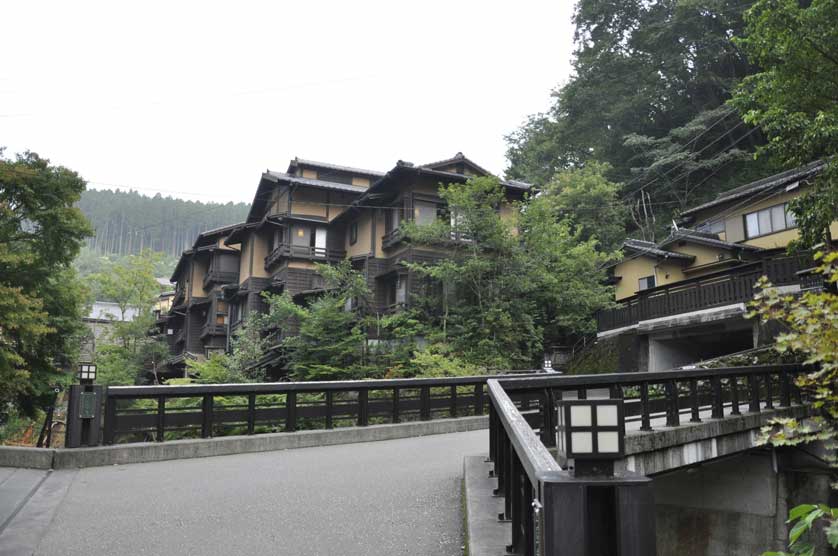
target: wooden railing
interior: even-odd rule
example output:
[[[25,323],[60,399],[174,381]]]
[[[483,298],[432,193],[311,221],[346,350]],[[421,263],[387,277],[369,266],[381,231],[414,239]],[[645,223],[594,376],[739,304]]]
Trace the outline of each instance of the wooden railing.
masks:
[[[486,381],[499,375],[472,377],[352,381],[158,386],[120,386],[103,388],[102,442],[106,444],[180,438],[205,438],[222,435],[319,429],[459,417],[486,414],[485,388]],[[530,370],[499,376],[506,377],[535,376]]]
[[[345,258],[346,254],[345,250],[338,250],[319,247],[303,246],[284,244],[279,244],[265,259],[265,265],[266,269],[272,266],[282,258],[302,258],[330,262],[338,262]]]
[[[210,270],[203,276],[203,285],[205,289],[212,284],[230,284],[238,282],[239,274],[238,272],[230,271],[230,272],[215,270]]]
[[[542,554],[588,554],[579,548],[568,525],[556,517],[561,485],[569,483],[569,475],[563,471],[547,448],[555,445],[557,416],[555,401],[566,398],[582,399],[606,391],[609,398],[623,398],[627,428],[649,432],[655,423],[668,427],[680,427],[682,418],[694,423],[708,418],[717,419],[740,415],[745,404],[750,413],[803,402],[801,392],[794,385],[794,376],[806,371],[805,366],[781,365],[680,371],[568,376],[545,375],[524,379],[489,380],[490,417],[489,454],[494,466],[492,475],[498,479],[495,493],[504,497],[504,512],[498,517],[511,523],[511,542],[506,552],[523,555],[534,555],[536,545],[542,546]],[[643,544],[643,535],[638,535],[638,546],[621,554],[641,556],[655,553]]]
[[[732,269],[642,291],[632,297],[620,302],[616,307],[599,311],[597,315],[598,332],[606,331],[633,325],[640,321],[753,300],[757,280],[764,275],[776,286],[805,283],[807,276],[803,273],[815,265],[810,253],[803,253],[798,255],[769,259],[741,265]]]

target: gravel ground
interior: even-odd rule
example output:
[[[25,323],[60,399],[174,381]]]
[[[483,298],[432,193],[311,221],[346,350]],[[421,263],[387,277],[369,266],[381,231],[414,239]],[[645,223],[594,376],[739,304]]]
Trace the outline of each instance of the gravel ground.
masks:
[[[486,430],[379,442],[167,462],[83,469],[76,474],[35,554],[44,556],[105,555],[248,555],[252,554],[303,555],[417,555],[452,556],[462,554],[463,539],[460,500],[463,457],[488,451],[488,434]]]

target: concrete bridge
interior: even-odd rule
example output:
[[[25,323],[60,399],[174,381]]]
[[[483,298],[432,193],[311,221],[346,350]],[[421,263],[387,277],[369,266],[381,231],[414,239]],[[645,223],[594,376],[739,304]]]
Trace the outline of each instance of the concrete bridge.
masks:
[[[510,537],[509,523],[497,521],[506,501],[490,495],[498,481],[488,478],[493,466],[485,460],[490,450],[489,418],[483,414],[484,378],[479,392],[467,381],[447,385],[425,382],[412,402],[409,381],[395,386],[403,391],[379,403],[374,393],[344,396],[345,403],[355,404],[354,419],[367,419],[367,426],[102,446],[62,450],[0,450],[0,464],[36,465],[47,469],[0,467],[0,554],[307,554],[460,554],[468,543],[471,556],[503,553]],[[619,472],[636,472],[653,477],[659,554],[750,554],[777,546],[784,536],[785,507],[795,498],[821,494],[823,475],[798,472],[811,463],[793,454],[777,454],[755,446],[756,430],[775,415],[804,417],[806,411],[780,374],[793,371],[761,368],[754,371],[711,371],[728,386],[715,400],[699,388],[666,391],[663,397],[641,389],[639,399],[627,400],[625,457],[615,464]],[[581,377],[551,378],[512,379],[504,381],[530,433],[550,449],[554,398],[612,396],[616,385],[650,384],[650,373],[625,378]],[[368,421],[385,409],[404,418],[411,407],[435,419],[375,424]],[[701,374],[681,374],[680,381],[702,385]],[[733,375],[747,380],[748,395],[739,400],[739,386]],[[751,376],[778,378],[755,387]],[[665,384],[675,379],[664,374],[653,374]],[[290,415],[318,413],[296,407]],[[206,417],[178,419],[202,424]],[[468,518],[464,525],[463,500],[467,500]]]

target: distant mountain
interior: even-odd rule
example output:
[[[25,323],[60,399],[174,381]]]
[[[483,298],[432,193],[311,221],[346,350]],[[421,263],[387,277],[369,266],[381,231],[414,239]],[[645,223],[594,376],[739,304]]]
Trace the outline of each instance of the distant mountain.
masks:
[[[179,256],[182,251],[190,247],[198,234],[204,231],[240,222],[246,218],[249,208],[247,203],[208,203],[165,197],[158,194],[153,197],[144,196],[135,191],[86,190],[77,205],[91,222],[95,230],[95,236],[88,239],[88,247],[96,253],[107,255],[123,255],[139,253],[143,248],[149,248],[173,257]]]

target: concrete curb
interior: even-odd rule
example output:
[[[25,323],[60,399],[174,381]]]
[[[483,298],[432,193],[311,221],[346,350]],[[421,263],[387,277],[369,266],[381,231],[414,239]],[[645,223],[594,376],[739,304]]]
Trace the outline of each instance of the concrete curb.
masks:
[[[51,469],[53,464],[53,460],[56,450],[48,448],[36,448],[9,446],[0,446],[0,467],[11,467],[41,469]]]
[[[177,440],[159,443],[141,443],[70,449],[0,448],[0,466],[15,467],[30,467],[42,469],[58,469],[90,467],[238,454],[376,441],[478,430],[488,428],[488,416],[473,416],[459,418],[323,430],[303,431],[291,433],[271,433],[248,436],[233,436],[204,439]]]
[[[505,553],[505,547],[511,539],[511,528],[509,523],[500,522],[497,518],[504,508],[504,499],[491,495],[496,481],[488,476],[489,470],[493,467],[491,463],[485,462],[486,456],[466,456],[464,460],[464,485],[467,555],[472,556],[495,556]]]

